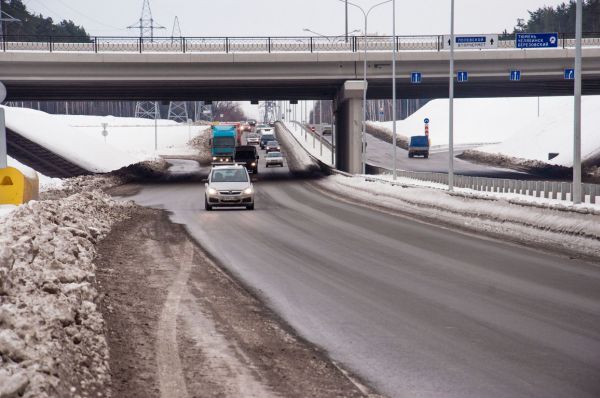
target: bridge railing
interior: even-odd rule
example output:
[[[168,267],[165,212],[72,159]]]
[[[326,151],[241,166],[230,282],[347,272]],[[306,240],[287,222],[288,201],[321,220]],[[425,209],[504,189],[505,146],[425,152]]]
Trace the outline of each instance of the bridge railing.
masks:
[[[345,36],[317,37],[304,36],[290,37],[122,37],[84,36],[78,37],[58,36],[5,35],[0,37],[0,50],[6,52],[32,51],[41,52],[146,53],[270,53],[309,52],[313,53],[328,52],[362,52],[365,48],[369,51],[391,51],[395,44],[397,51],[442,51],[447,49],[443,42],[444,37],[440,35],[416,36],[357,36],[349,36],[346,40]],[[503,49],[515,48],[515,35],[511,34],[499,34],[498,48]],[[600,46],[600,32],[590,32],[583,35],[583,46]],[[564,48],[574,47],[575,42],[574,34],[560,33],[558,46]]]

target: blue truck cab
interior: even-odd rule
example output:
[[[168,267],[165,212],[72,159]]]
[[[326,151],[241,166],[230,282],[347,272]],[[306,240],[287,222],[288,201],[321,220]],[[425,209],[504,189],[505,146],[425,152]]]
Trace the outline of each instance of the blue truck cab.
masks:
[[[429,158],[429,152],[430,146],[429,137],[423,135],[418,136],[411,136],[409,145],[408,150],[408,157],[412,158],[415,156],[422,156],[425,158]]]
[[[210,143],[212,160],[213,164],[216,163],[233,162],[236,144],[236,126],[232,125],[214,125],[212,128]]]

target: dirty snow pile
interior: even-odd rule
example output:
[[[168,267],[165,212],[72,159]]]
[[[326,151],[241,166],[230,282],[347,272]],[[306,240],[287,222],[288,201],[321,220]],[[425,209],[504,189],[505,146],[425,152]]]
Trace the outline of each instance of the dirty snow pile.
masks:
[[[61,200],[33,201],[19,207],[3,219],[0,225],[0,397],[105,396],[106,385],[110,379],[108,368],[108,350],[104,335],[103,320],[97,306],[98,294],[94,285],[95,279],[95,244],[108,233],[113,223],[123,218],[122,206],[98,190],[75,194]]]
[[[512,240],[517,239],[525,243],[531,242],[564,249],[568,251],[600,258],[600,212],[588,209],[537,207],[516,203],[506,199],[482,198],[428,188],[401,186],[395,186],[379,181],[366,181],[364,177],[331,176],[315,183],[326,190],[350,199],[413,215],[420,219],[440,221],[471,230],[489,232]]]

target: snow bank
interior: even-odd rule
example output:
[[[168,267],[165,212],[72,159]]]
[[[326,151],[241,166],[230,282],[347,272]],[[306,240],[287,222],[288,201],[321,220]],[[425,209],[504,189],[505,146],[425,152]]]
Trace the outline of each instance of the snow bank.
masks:
[[[77,165],[92,172],[108,172],[129,165],[139,160],[115,148],[105,145],[102,136],[92,137],[81,134],[78,130],[72,127],[61,118],[39,111],[23,108],[4,107],[6,114],[6,126],[13,131],[59,155]]]
[[[309,135],[308,139],[305,139],[304,130],[298,123],[292,122],[281,122],[292,135],[296,139],[288,141],[295,141],[290,143],[299,157],[304,165],[315,164],[306,153],[307,152],[324,163],[331,165],[332,163],[332,156],[331,151],[325,144],[321,145],[318,139],[313,140],[313,137]]]
[[[160,119],[156,121],[157,143],[157,150],[155,150],[155,121],[151,119],[104,116],[55,115],[57,119],[62,120],[72,128],[88,137],[101,140],[103,146],[113,147],[130,155],[138,161],[143,161],[155,159],[160,155],[169,156],[197,156],[197,150],[188,143],[196,137],[207,134],[211,126],[201,125],[190,125],[177,123],[173,121]],[[103,123],[107,124],[107,130],[106,144],[102,135]]]
[[[525,243],[532,242],[589,256],[600,257],[600,213],[585,214],[558,208],[524,206],[505,199],[482,198],[461,194],[453,194],[445,191],[428,188],[410,187],[399,185],[394,186],[383,182],[369,181],[362,177],[331,176],[315,183],[328,191],[346,198],[415,216],[422,220],[453,225],[464,229],[487,232],[511,240],[517,239]]]
[[[108,233],[112,224],[122,218],[116,208],[123,206],[98,191],[76,194],[61,200],[37,202],[33,201],[19,207],[3,219],[0,228],[0,396],[52,397],[57,396],[104,396],[110,377],[108,366],[108,350],[104,335],[103,320],[96,305],[98,294],[94,285],[95,268],[92,262],[95,255],[95,244]]]
[[[478,150],[531,160],[537,160],[556,165],[572,167],[573,97],[540,97],[540,114],[538,118],[538,97],[508,98],[475,98],[455,99],[455,114],[454,139],[455,145],[472,144],[486,144]],[[430,118],[430,135],[432,146],[448,146],[448,99],[438,99],[431,101],[405,120],[397,121],[397,132],[400,137],[424,134],[424,118]],[[584,160],[591,156],[600,155],[600,134],[597,134],[597,127],[600,123],[600,96],[583,96],[582,101],[582,155]],[[391,122],[370,122],[371,126],[384,128],[391,135],[392,126]],[[558,157],[548,161],[549,152],[559,153]]]

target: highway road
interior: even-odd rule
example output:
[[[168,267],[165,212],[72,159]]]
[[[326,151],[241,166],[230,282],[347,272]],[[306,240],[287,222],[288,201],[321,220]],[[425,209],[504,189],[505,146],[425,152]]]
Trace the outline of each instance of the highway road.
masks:
[[[198,183],[146,185],[133,198],[138,204],[170,210],[174,222],[184,224],[193,237],[233,274],[252,289],[302,336],[327,350],[331,356],[385,394],[394,397],[544,397],[600,397],[600,269],[598,265],[454,231],[333,199],[317,190],[309,180],[294,180],[287,168],[263,169],[256,184],[256,211],[228,210],[208,212],[203,210],[203,185]]]

